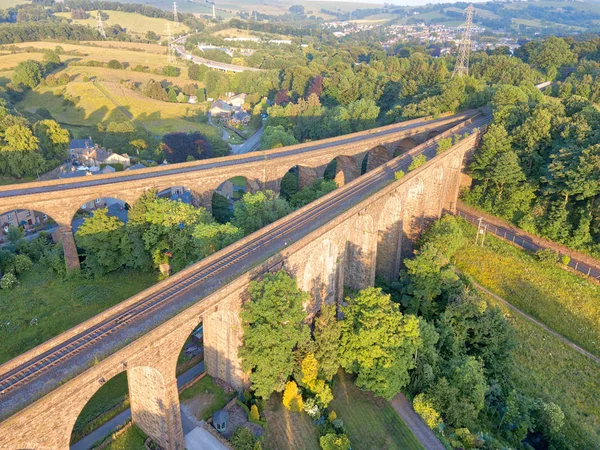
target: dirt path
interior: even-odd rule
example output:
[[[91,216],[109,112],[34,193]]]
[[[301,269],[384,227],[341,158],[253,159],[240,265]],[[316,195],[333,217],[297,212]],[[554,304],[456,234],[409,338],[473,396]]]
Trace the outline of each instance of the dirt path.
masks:
[[[389,401],[392,406],[426,450],[445,450],[445,448],[433,432],[423,421],[420,417],[414,410],[409,400],[402,394],[399,394]]]
[[[543,330],[562,341],[565,344],[574,349],[574,350],[600,364],[600,358],[583,349],[557,332],[545,325],[526,313],[517,308],[506,300],[490,291],[486,288],[471,279],[471,281],[475,287],[479,290],[492,297],[496,300],[501,303],[512,311],[518,314],[527,320],[542,328]]]

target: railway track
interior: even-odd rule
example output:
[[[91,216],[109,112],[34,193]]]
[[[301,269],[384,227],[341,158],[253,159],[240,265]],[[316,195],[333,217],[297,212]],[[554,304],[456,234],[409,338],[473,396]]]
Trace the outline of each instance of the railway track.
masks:
[[[277,151],[267,155],[262,153],[242,158],[235,158],[214,162],[204,162],[200,165],[181,167],[168,167],[159,171],[137,171],[126,173],[117,177],[105,178],[95,178],[58,184],[20,188],[16,185],[15,189],[0,187],[0,198],[5,198],[31,194],[35,194],[76,189],[144,179],[150,179],[159,177],[192,172],[199,172],[203,170],[261,161],[268,159],[282,158],[309,152],[321,150],[336,146],[358,142],[367,138],[381,137],[420,127],[426,124],[435,124],[438,120],[424,120],[379,131],[375,129],[368,137],[362,136],[351,136],[331,142],[312,145],[296,149]],[[467,117],[471,113],[467,112],[463,117]],[[448,120],[447,116],[439,120]],[[461,116],[457,115],[457,122]]]
[[[245,258],[262,247],[272,242],[283,239],[284,236],[310,224],[315,218],[335,208],[340,207],[347,201],[354,197],[360,200],[374,192],[372,188],[393,178],[393,173],[398,170],[406,170],[414,157],[422,153],[428,157],[435,156],[436,144],[437,139],[433,139],[397,158],[385,167],[376,169],[360,178],[354,183],[338,190],[336,194],[324,201],[304,210],[302,214],[292,217],[276,228],[258,235],[243,247],[233,249],[219,260],[207,266],[200,262],[197,270],[167,289],[153,294],[133,304],[126,310],[95,325],[22,364],[0,375],[0,397],[29,382],[46,372],[56,365],[76,356],[84,350],[97,343],[107,336],[155,311],[159,308],[167,305],[208,279],[217,275]],[[486,123],[487,117],[479,117],[462,123],[456,132],[464,133]]]

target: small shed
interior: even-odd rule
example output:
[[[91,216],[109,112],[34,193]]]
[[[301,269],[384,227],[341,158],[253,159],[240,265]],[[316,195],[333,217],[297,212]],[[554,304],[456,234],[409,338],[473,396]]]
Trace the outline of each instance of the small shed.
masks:
[[[222,434],[226,432],[229,419],[229,414],[227,410],[222,409],[215,412],[213,416],[213,425],[218,432]]]

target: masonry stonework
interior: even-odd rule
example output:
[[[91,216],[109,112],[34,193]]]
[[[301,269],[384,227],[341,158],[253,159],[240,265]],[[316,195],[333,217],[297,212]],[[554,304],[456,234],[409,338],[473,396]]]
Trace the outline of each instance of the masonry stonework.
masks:
[[[421,232],[426,213],[438,218],[443,209],[455,206],[464,154],[474,146],[477,138],[473,135],[421,167],[387,186],[269,258],[265,262],[226,284],[216,291],[198,300],[189,307],[72,378],[0,423],[0,448],[68,449],[73,426],[81,410],[101,385],[122,371],[128,371],[133,421],[163,447],[178,450],[184,448],[175,375],[177,358],[187,338],[200,322],[204,323],[205,362],[208,373],[223,379],[239,390],[248,384],[248,376],[242,371],[238,350],[244,339],[238,313],[247,296],[247,288],[250,282],[276,267],[282,267],[296,278],[300,287],[312,294],[312,301],[304,306],[310,314],[316,314],[322,303],[340,302],[344,285],[359,289],[373,284],[376,272],[391,279],[397,275],[401,257],[412,251],[412,242]],[[3,365],[1,370],[8,370],[46,349],[107,317],[111,312],[105,312]],[[190,268],[175,275],[163,283],[182,279]],[[136,300],[135,296],[112,309],[112,313]],[[163,284],[150,288],[150,292],[164,290]],[[246,245],[244,239],[234,245]]]

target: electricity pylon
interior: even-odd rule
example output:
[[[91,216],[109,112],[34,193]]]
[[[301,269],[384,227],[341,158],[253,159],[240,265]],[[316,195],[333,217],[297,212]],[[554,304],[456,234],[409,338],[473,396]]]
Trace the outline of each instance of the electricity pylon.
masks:
[[[461,77],[468,74],[469,62],[469,56],[472,46],[471,34],[472,30],[472,20],[475,9],[472,4],[465,10],[466,20],[464,26],[464,31],[459,46],[457,58],[452,77],[456,76]]]
[[[215,20],[216,20],[216,11],[214,3],[213,2],[212,9],[212,19]]]
[[[97,16],[98,21],[97,25],[97,29],[100,35],[104,38],[106,38],[106,34],[104,28],[101,16],[100,11],[98,11]]]
[[[173,2],[173,7],[174,19],[175,27],[177,28],[179,27],[179,23],[177,9],[176,2]]]

